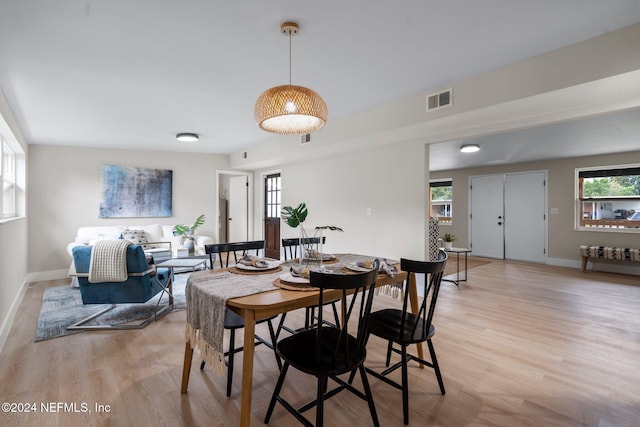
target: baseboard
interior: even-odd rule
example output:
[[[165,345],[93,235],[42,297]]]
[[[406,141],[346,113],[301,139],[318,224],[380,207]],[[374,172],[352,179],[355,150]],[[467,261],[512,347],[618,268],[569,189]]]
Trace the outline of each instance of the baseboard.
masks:
[[[26,282],[35,282],[40,281],[55,280],[69,278],[69,269],[64,269],[62,270],[55,270],[40,272],[31,273],[27,274]]]
[[[565,267],[581,269],[581,261],[579,260],[573,260],[556,258],[552,258],[548,257],[546,260],[545,264],[549,265]]]
[[[7,339],[16,314],[19,307],[21,303],[27,288],[28,281],[25,279],[20,287],[20,289],[15,298],[6,317],[5,318],[0,328],[0,355],[2,352]]]

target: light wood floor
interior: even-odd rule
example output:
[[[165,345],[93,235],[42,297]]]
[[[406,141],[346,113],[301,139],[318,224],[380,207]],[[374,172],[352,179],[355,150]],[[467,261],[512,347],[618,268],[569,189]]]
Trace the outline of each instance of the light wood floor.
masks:
[[[432,370],[410,367],[410,426],[640,426],[640,279],[636,277],[520,263],[495,261],[470,270],[469,280],[458,289],[452,283],[443,284],[435,321],[437,332],[433,342],[441,364],[447,394],[441,397]],[[46,402],[87,403],[93,411],[95,404],[109,405],[109,413],[0,413],[0,426],[232,426],[238,424],[241,356],[238,361],[232,398],[224,396],[224,377],[215,377],[210,369],[199,372],[196,351],[188,394],[179,394],[184,344],[185,311],[175,312],[139,331],[87,332],[41,342],[32,342],[44,287],[64,284],[64,280],[30,284],[0,358],[0,402],[41,403]],[[253,425],[260,426],[277,376],[273,355],[263,346],[256,347],[253,411]],[[326,426],[371,426],[366,403],[343,392],[325,405]],[[370,379],[381,426],[402,426],[400,392],[377,380]],[[314,397],[315,384],[308,378],[291,370],[284,388],[289,396],[302,402]],[[372,337],[367,365],[371,367],[382,366],[384,343]],[[270,426],[290,426],[298,423],[281,407],[277,405]],[[388,297],[378,296],[376,306],[399,304]]]

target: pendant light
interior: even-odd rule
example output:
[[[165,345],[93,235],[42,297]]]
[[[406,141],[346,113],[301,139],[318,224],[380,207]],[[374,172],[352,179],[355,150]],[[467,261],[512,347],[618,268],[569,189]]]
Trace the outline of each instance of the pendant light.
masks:
[[[324,100],[314,91],[308,88],[291,84],[291,44],[292,36],[298,33],[299,27],[297,23],[291,22],[286,22],[281,25],[281,32],[289,37],[289,84],[273,87],[262,93],[256,102],[254,112],[256,120],[260,128],[269,132],[281,134],[293,134],[302,135],[310,133],[323,127],[327,121],[328,113]]]

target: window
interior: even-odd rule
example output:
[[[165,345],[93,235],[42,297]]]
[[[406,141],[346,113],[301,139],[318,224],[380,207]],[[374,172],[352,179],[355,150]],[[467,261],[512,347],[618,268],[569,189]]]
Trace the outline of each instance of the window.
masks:
[[[619,229],[640,229],[640,165],[633,165],[629,166],[616,166],[596,169],[588,168],[576,170],[577,174],[578,212],[580,229],[600,228]]]
[[[280,174],[266,175],[265,182],[265,218],[280,218],[281,204],[281,178]]]
[[[5,142],[2,142],[2,153],[0,165],[0,175],[2,179],[2,201],[1,199],[2,214],[1,219],[11,218],[16,216],[16,157],[14,153]]]
[[[430,189],[430,217],[438,219],[440,223],[448,224],[452,224],[452,182],[451,178],[446,180],[437,180],[431,181],[429,185]]]

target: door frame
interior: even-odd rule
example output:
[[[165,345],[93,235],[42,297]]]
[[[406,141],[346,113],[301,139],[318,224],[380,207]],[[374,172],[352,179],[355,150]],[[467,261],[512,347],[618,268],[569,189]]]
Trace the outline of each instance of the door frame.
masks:
[[[247,176],[249,185],[247,189],[248,201],[247,205],[248,231],[248,237],[254,236],[254,217],[253,202],[254,198],[253,193],[254,185],[253,176],[254,176],[253,172],[234,170],[216,170],[216,196],[215,201],[216,223],[216,231],[217,241],[220,242],[220,237],[217,232],[220,228],[220,211],[219,200],[222,195],[221,190],[222,177],[225,175],[238,176]]]

